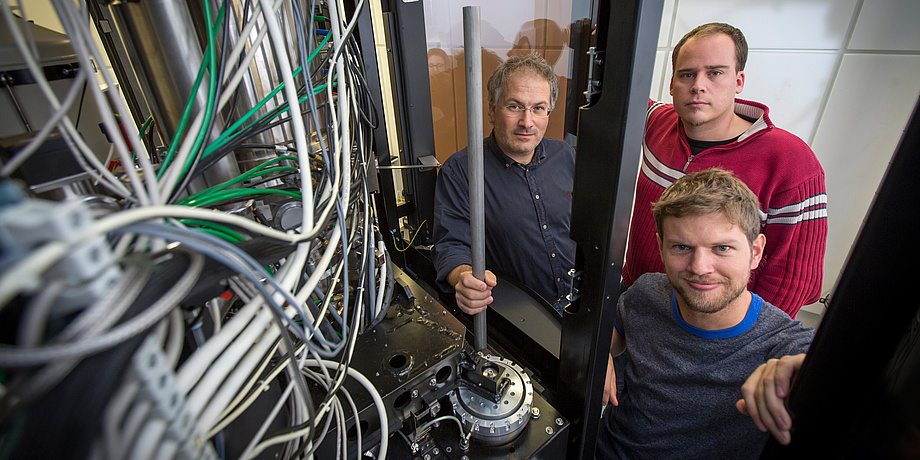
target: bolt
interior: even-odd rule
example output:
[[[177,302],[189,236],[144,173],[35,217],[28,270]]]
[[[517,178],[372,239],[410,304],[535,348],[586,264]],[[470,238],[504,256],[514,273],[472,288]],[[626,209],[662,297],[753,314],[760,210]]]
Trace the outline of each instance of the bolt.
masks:
[[[411,395],[412,399],[415,399],[419,397],[419,393],[417,389],[413,389],[415,390],[412,390]]]
[[[531,410],[531,415],[532,419],[536,420],[539,419],[540,415],[540,411],[538,407],[532,407]]]
[[[417,452],[419,448],[419,444],[417,442],[413,442],[410,444],[410,448],[413,454]]]
[[[546,429],[545,430],[548,435],[552,435],[553,433],[554,432],[552,427],[546,427]]]
[[[462,450],[467,451],[469,448],[469,441],[468,439],[464,437],[465,438],[461,438],[460,442],[460,446]]]
[[[561,417],[557,417],[555,421],[558,426],[562,426],[564,423],[563,419]]]
[[[433,388],[437,386],[437,382],[436,378],[431,378],[428,383],[429,383],[429,386]]]
[[[439,449],[435,447],[432,451],[432,454],[436,456],[440,454],[440,450]]]
[[[425,459],[423,460],[431,460],[431,455],[429,454],[425,454],[423,458]]]

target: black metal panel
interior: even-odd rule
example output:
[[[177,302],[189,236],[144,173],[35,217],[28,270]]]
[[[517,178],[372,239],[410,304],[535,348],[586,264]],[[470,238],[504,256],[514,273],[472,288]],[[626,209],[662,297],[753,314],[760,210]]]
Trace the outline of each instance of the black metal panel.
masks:
[[[467,450],[463,450],[458,444],[459,435],[458,426],[451,421],[443,421],[433,430],[429,439],[421,445],[418,451],[413,455],[407,446],[398,435],[391,438],[387,458],[404,459],[458,460],[465,458],[472,460],[507,460],[530,459],[559,460],[565,458],[566,441],[569,431],[569,423],[542,397],[535,392],[532,406],[539,410],[539,418],[530,420],[517,438],[507,444],[498,446],[485,446],[473,440]]]
[[[571,58],[570,79],[565,97],[565,134],[577,134],[579,108],[586,104],[586,100],[584,92],[587,87],[587,78],[589,61],[588,49],[596,44],[596,40],[593,34],[594,26],[592,19],[596,5],[594,0],[574,0],[572,6],[572,21],[569,27],[569,46],[571,50]]]
[[[396,0],[391,3],[393,14],[387,16],[391,24],[391,48],[393,57],[395,78],[394,87],[399,113],[403,164],[412,165],[422,164],[417,158],[435,154],[435,150],[427,60],[427,53],[423,3]],[[430,244],[433,220],[434,192],[436,173],[434,169],[427,170],[407,169],[406,174],[406,199],[415,205],[410,208],[413,212],[406,215],[412,228],[420,230],[415,242],[422,245]]]
[[[377,162],[381,166],[391,166],[391,156],[397,153],[389,151],[389,136],[386,125],[383,121],[383,105],[382,92],[380,86],[380,77],[374,41],[373,29],[369,7],[364,7],[359,13],[357,25],[357,38],[362,51],[363,67],[367,84],[367,90],[377,112],[376,116],[379,121],[373,131],[373,144]],[[398,231],[398,217],[393,174],[389,170],[385,170],[378,176],[380,191],[376,198],[376,210],[384,227],[383,232],[390,252],[395,253],[389,231]],[[378,172],[369,167],[368,174],[372,175]]]
[[[572,217],[572,237],[579,244],[575,270],[583,270],[582,297],[571,305],[563,317],[563,325],[559,375],[566,377],[558,383],[559,407],[572,422],[568,457],[572,459],[593,459],[600,419],[600,401],[604,387],[609,346],[625,251],[626,239],[652,73],[664,0],[624,0],[600,3],[598,14],[598,42],[604,60],[601,94],[593,106],[582,110],[579,123]]]
[[[404,422],[409,423],[414,415],[428,412],[431,401],[436,401],[455,388],[456,371],[464,345],[465,327],[445,310],[433,297],[401,271],[396,271],[397,282],[402,286],[384,320],[357,340],[350,366],[373,382],[386,406],[388,425],[386,432],[387,437]],[[356,381],[348,380],[345,385],[354,399],[361,421],[363,451],[355,450],[357,438],[350,433],[348,451],[359,453],[376,445],[380,440],[380,424],[377,411],[369,394]],[[329,436],[318,452],[318,458],[332,458],[336,449],[334,436]],[[442,415],[451,412],[449,405],[441,406]],[[346,423],[351,431],[356,424],[351,417]]]
[[[761,458],[914,458],[919,447],[916,436],[920,407],[907,407],[908,401],[891,401],[887,392],[897,385],[887,380],[907,371],[916,375],[920,370],[915,360],[910,370],[888,365],[899,342],[918,311],[918,302],[910,288],[917,280],[916,257],[912,250],[920,223],[920,180],[920,105],[917,105],[886,173],[877,195],[832,295],[828,308],[790,394],[788,406],[793,418],[792,444],[783,448],[772,438]],[[913,425],[903,424],[873,439],[865,439],[865,431],[878,431],[878,427],[866,426],[867,422],[892,423],[896,412],[905,412],[914,418]],[[873,453],[884,442],[890,448],[905,447],[904,456]],[[891,405],[900,406],[888,413],[878,413],[878,409],[892,409]],[[897,432],[901,428],[908,437],[902,439]],[[915,387],[907,391],[916,396]]]

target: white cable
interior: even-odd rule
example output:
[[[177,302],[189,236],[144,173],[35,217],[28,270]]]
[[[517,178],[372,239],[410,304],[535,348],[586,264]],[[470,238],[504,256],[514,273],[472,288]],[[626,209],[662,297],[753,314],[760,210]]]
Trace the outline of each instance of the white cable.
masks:
[[[195,285],[204,263],[204,256],[191,252],[189,266],[186,271],[164,295],[139,314],[99,336],[63,344],[51,344],[40,347],[29,348],[0,346],[0,366],[18,367],[27,366],[64,359],[75,358],[105,350],[143,332],[167,315],[189,291]]]
[[[272,325],[270,314],[256,317],[223,353],[218,359],[214,361],[200,380],[189,394],[187,402],[191,412],[199,420],[204,408],[227,377],[233,371],[236,366],[241,365],[241,357],[245,356],[248,350],[252,349],[258,338],[263,335],[268,327]],[[210,426],[202,426],[203,433],[209,430]]]
[[[386,258],[380,267],[379,284],[377,294],[376,305],[374,306],[373,313],[374,317],[370,320],[375,320],[379,315],[382,309],[383,299],[387,282],[388,270],[388,264]],[[378,243],[378,248],[382,253],[386,252],[385,244],[380,240]]]
[[[220,305],[219,301],[215,298],[206,302],[205,307],[208,311],[211,317],[213,326],[213,334],[219,333],[222,325],[222,319],[220,309]]]
[[[141,205],[162,204],[156,184],[156,174],[146,154],[146,149],[133,123],[122,123],[128,138],[123,137],[110,107],[114,107],[120,113],[126,116],[130,113],[116,90],[118,86],[114,81],[107,68],[100,66],[99,71],[109,89],[108,99],[111,105],[106,104],[105,97],[98,85],[89,85],[93,92],[98,109],[104,124],[115,144],[126,173],[135,189]],[[72,0],[52,0],[62,24],[65,28],[83,68],[93,68],[90,55],[98,62],[105,62],[94,42],[87,24],[82,21],[89,16],[79,10]],[[136,158],[145,176],[146,190],[134,167],[134,161],[131,157],[130,150],[137,152]],[[133,149],[128,148],[126,141],[133,145]]]
[[[259,398],[264,391],[268,389],[271,383],[286,367],[288,358],[277,364],[273,370],[263,378],[260,378],[264,372],[267,365],[271,363],[271,358],[277,351],[280,342],[276,342],[271,351],[263,361],[262,366],[253,373],[249,382],[245,385],[236,398],[229,403],[224,411],[219,417],[220,422],[213,427],[205,436],[208,440],[223,430],[253,404],[255,400]],[[261,381],[258,387],[253,390],[254,386]]]
[[[250,322],[255,315],[261,311],[261,302],[249,302],[241,309],[227,322],[221,332],[213,335],[200,347],[192,353],[180,367],[177,372],[176,383],[181,392],[188,393],[198,381],[210,365],[230,343]]]
[[[311,171],[305,127],[300,113],[297,92],[290,62],[287,54],[284,50],[286,42],[274,14],[265,14],[263,18],[268,28],[272,43],[276,50],[275,54],[280,73],[285,85],[283,90],[288,101],[288,108],[290,112],[295,144],[297,149],[301,174],[301,184],[303,201],[302,218],[302,229],[312,229],[314,220],[312,201],[313,193]],[[271,10],[272,4],[270,0],[261,0],[264,9]]]
[[[104,448],[108,459],[119,459],[118,452],[123,441],[122,434],[120,429],[125,421],[128,411],[131,407],[140,388],[140,383],[135,379],[129,379],[119,387],[115,394],[110,398],[103,414],[102,425],[102,432]]]
[[[93,237],[133,223],[152,219],[170,217],[205,220],[239,226],[245,230],[265,236],[292,243],[298,243],[311,237],[311,235],[281,232],[242,217],[213,210],[207,210],[182,206],[170,205],[166,206],[151,206],[126,210],[111,214],[97,221],[83,235],[68,243],[56,241],[48,243],[37,249],[0,276],[0,311],[17,295],[24,290],[37,289],[40,285],[41,274],[76,247]]]
[[[293,380],[288,383],[281,396],[258,431],[257,431],[249,444],[240,456],[241,459],[247,460],[256,457],[264,448],[258,451],[254,450],[258,447],[254,444],[262,437],[269,427],[271,422],[275,419],[283,404],[290,394],[294,386]]]
[[[127,458],[127,453],[131,446],[135,444],[135,440],[143,428],[146,421],[154,407],[153,402],[141,399],[133,401],[133,404],[123,422],[123,427],[119,433],[120,438],[117,444],[116,453],[112,458],[120,459]]]
[[[200,432],[205,433],[211,430],[218,420],[220,415],[234,397],[239,394],[248,378],[270,356],[269,351],[276,342],[278,327],[272,323],[269,330],[255,344],[250,346],[250,350],[243,355],[242,359],[238,356],[233,357],[238,361],[231,369],[231,374],[220,382],[220,387],[212,396],[198,418],[198,425]]]
[[[66,116],[71,106],[76,99],[76,95],[80,92],[81,86],[86,80],[86,71],[80,69],[77,74],[69,89],[64,101],[51,117],[47,120],[41,129],[26,146],[16,152],[15,156],[8,161],[0,171],[0,176],[7,177],[24,163],[45,141],[53,130],[64,116]]]
[[[46,79],[43,71],[27,48],[21,31],[6,0],[0,0],[1,5],[8,28],[12,33],[18,48],[37,84],[54,110],[58,110],[61,105]],[[131,196],[130,191],[105,168],[98,164],[98,160],[77,131],[69,117],[65,115],[62,121],[64,129],[62,133],[66,142],[74,153],[78,161],[85,157],[89,161],[95,163],[99,173],[95,173],[94,178],[101,179],[100,174],[105,178],[102,182],[122,196]],[[86,162],[81,162],[82,167]]]
[[[167,421],[158,417],[155,417],[148,420],[142,429],[133,445],[133,447],[130,452],[130,459],[135,460],[142,460],[150,458],[156,453],[158,445],[166,432],[167,426]]]
[[[180,146],[166,173],[159,182],[161,196],[170,197],[179,183],[179,178],[190,155],[196,136],[191,134],[200,131],[206,113],[202,110],[197,114],[189,128],[186,137]],[[250,49],[233,77],[222,89],[220,98],[213,109],[213,113],[219,113],[236,93],[236,89],[248,69],[249,64],[252,60],[256,51],[260,46],[267,32],[266,30],[260,30]],[[237,43],[229,56],[229,63],[226,68],[233,68],[242,48],[247,41],[242,38],[247,36],[256,23],[262,9],[256,6]],[[279,6],[284,0],[277,0],[273,10]],[[225,72],[225,80],[230,72]]]
[[[378,460],[385,460],[388,443],[388,426],[385,405],[376,388],[364,375],[350,367],[345,369],[348,375],[352,377],[366,389],[370,395],[377,409],[380,423],[380,433],[381,439]],[[298,438],[308,433],[310,427],[283,435],[264,441],[255,446],[251,452],[242,458],[252,458],[260,453],[272,445]],[[328,365],[326,366],[340,366],[336,362],[324,360],[318,362],[314,360],[310,360],[306,362],[310,366]]]
[[[63,292],[66,287],[67,282],[63,279],[50,281],[43,290],[27,303],[25,310],[24,310],[17,335],[17,344],[20,346],[38,346],[41,342],[48,324],[47,322],[56,299]]]
[[[168,317],[169,326],[168,331],[168,340],[165,349],[166,361],[169,368],[174,369],[180,358],[183,346],[186,331],[181,309],[178,308],[173,310]]]

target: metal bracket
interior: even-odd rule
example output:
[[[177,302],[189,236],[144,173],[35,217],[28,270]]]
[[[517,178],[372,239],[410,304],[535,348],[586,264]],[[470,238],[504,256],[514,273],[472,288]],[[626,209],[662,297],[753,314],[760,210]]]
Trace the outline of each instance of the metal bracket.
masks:
[[[583,270],[576,271],[575,269],[570,269],[567,275],[571,278],[570,287],[570,291],[565,298],[571,302],[577,300],[580,296],[582,286],[583,282]]]
[[[587,82],[587,88],[584,93],[586,101],[586,106],[591,104],[593,96],[594,96],[600,93],[601,85],[601,72],[600,68],[603,64],[603,59],[599,58],[602,52],[598,52],[595,47],[590,47],[587,52],[589,59]]]

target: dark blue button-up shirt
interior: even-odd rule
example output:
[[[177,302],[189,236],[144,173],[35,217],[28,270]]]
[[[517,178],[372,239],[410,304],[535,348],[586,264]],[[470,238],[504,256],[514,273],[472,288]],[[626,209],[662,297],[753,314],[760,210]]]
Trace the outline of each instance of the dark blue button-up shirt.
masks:
[[[551,304],[568,292],[570,280],[567,274],[574,265],[576,243],[570,237],[571,207],[575,160],[575,153],[571,146],[559,140],[544,138],[536,148],[531,162],[526,165],[519,164],[503,153],[497,145],[493,134],[484,140],[485,263],[487,269],[516,279],[540,295]],[[468,155],[465,149],[452,155],[441,168],[437,179],[434,213],[434,245],[432,249],[440,287],[449,293],[453,288],[446,283],[447,275],[457,266],[471,263],[468,170]]]

